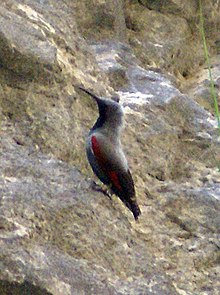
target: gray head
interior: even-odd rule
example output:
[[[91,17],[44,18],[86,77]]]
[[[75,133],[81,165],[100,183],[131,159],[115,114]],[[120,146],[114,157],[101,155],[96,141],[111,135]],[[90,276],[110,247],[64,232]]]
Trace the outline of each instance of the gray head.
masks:
[[[123,124],[123,112],[122,108],[119,104],[119,103],[110,99],[109,99],[98,97],[90,92],[91,91],[85,90],[86,89],[80,87],[80,89],[88,94],[92,97],[94,98],[97,103],[99,111],[99,117],[92,129],[92,130],[103,127],[107,127],[116,130],[114,129],[120,130]]]

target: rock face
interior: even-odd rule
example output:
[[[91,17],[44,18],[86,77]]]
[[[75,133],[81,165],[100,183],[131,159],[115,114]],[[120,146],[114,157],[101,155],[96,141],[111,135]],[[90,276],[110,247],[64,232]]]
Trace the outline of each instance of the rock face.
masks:
[[[0,20],[0,204],[0,294],[110,294],[153,294],[158,295],[189,294],[219,295],[220,176],[218,168],[220,161],[220,149],[219,132],[214,114],[213,102],[210,98],[207,68],[201,64],[204,58],[198,30],[198,1],[144,1],[102,1],[8,0],[1,3]],[[142,211],[141,219],[135,223],[131,214],[115,196],[111,200],[101,193],[92,190],[91,181],[94,177],[86,160],[84,142],[87,133],[97,117],[96,105],[79,91],[76,85],[82,85],[97,94],[109,97],[118,96],[125,112],[125,129],[123,135],[123,144],[134,177],[138,200]],[[213,54],[212,62],[216,93],[219,94],[220,67],[218,54],[219,4],[215,1],[204,1],[203,5],[210,49]]]

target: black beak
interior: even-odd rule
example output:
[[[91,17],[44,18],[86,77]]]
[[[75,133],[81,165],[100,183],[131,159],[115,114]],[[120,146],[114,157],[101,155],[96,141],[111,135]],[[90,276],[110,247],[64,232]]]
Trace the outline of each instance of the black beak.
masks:
[[[86,93],[96,100],[97,104],[98,103],[100,102],[100,98],[88,90],[84,89],[83,87],[79,86],[78,88]]]

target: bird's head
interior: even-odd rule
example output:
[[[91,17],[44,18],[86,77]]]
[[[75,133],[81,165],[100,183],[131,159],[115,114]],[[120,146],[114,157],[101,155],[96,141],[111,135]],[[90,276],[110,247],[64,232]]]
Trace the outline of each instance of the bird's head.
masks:
[[[103,125],[108,126],[108,128],[116,129],[120,129],[122,127],[123,123],[123,111],[121,105],[117,102],[111,99],[102,98],[95,95],[89,91],[84,89],[80,87],[81,90],[85,92],[93,98],[96,102],[98,106],[99,112],[99,117],[96,123],[93,128],[94,129],[99,128],[105,126]]]

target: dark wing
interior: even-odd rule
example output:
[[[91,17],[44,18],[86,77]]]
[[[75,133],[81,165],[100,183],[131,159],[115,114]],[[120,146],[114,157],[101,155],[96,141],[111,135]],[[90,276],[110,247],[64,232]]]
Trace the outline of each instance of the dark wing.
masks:
[[[120,162],[114,161],[112,156],[110,157],[104,153],[96,137],[92,135],[91,139],[92,147],[92,151],[99,169],[98,173],[93,170],[103,183],[110,185],[111,189],[132,212],[136,220],[141,213],[136,201],[134,183],[129,169],[122,169],[125,167],[120,166]]]
[[[122,201],[132,212],[134,216],[135,219],[138,219],[138,217],[141,213],[140,208],[139,208],[136,200],[134,184],[130,170],[125,171],[127,172],[116,172],[118,182],[120,183],[120,189],[118,189],[118,187],[113,184],[111,188],[112,188],[113,191]]]
[[[100,165],[99,154],[95,153],[90,146],[91,145],[88,145],[86,150],[87,154],[88,160],[91,166],[93,171],[98,178],[106,185],[110,185],[110,180],[108,176],[105,172],[102,167],[104,165]]]

